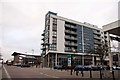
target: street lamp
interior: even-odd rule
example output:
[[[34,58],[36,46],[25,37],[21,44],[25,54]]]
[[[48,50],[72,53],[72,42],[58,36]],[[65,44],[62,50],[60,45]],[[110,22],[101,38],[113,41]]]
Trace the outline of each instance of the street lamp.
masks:
[[[72,52],[74,53],[73,55],[72,53],[71,56],[71,69],[70,74],[72,75],[74,65],[73,67],[73,62],[74,64],[73,58],[74,54],[75,54],[76,50],[72,48]]]

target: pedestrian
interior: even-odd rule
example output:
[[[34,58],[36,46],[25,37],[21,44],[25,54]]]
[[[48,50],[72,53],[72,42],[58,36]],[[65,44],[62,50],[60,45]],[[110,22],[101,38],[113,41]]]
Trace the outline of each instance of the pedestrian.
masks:
[[[81,74],[83,78],[84,75],[83,70],[81,70]]]
[[[108,64],[107,66],[107,70],[110,70],[110,66]]]
[[[37,61],[35,63],[37,69],[38,65],[38,62]]]

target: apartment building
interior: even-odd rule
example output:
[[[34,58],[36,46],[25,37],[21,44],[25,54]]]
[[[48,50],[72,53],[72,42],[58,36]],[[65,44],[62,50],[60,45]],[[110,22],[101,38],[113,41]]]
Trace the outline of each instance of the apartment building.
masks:
[[[68,58],[71,54],[74,55],[74,65],[87,65],[91,64],[96,65],[96,60],[97,60],[95,55],[91,55],[87,53],[88,51],[88,50],[96,48],[96,47],[101,45],[101,44],[102,37],[104,36],[105,37],[103,33],[103,36],[100,34],[103,32],[101,32],[102,30],[96,26],[85,22],[84,23],[69,19],[62,17],[57,15],[57,13],[51,12],[50,11],[46,14],[45,19],[45,28],[42,35],[43,36],[42,41],[42,51],[43,61],[43,65],[47,67],[54,67],[56,65],[67,65],[68,63]],[[107,39],[107,36],[106,37]]]

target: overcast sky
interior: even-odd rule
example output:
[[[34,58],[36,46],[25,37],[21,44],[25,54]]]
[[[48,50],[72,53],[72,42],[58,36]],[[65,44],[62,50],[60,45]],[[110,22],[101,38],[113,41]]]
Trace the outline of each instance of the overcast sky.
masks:
[[[52,11],[59,14],[58,15],[58,16],[62,16],[67,18],[82,22],[87,22],[96,25],[101,28],[104,25],[117,20],[118,18],[118,1],[120,0],[0,0],[0,33],[1,31],[0,38],[1,42],[0,43],[1,51],[4,58],[5,59],[9,59],[11,58],[11,54],[15,51],[26,52],[31,53],[33,48],[35,50],[35,54],[40,54],[41,52],[40,47],[41,49],[41,35],[43,31],[45,24],[45,15],[48,11]]]

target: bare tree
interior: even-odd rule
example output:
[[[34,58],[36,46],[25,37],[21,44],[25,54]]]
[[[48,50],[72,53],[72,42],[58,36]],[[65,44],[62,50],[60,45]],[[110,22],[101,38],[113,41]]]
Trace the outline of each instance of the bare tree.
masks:
[[[103,64],[105,59],[108,54],[108,49],[109,49],[107,44],[106,44],[103,42],[101,42],[101,45],[96,47],[97,48],[92,49],[90,48],[87,53],[91,54],[95,54],[99,56],[101,64],[102,66]]]

